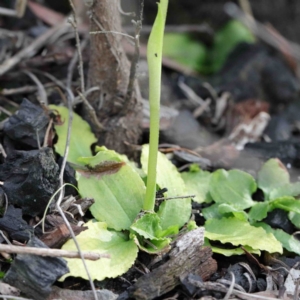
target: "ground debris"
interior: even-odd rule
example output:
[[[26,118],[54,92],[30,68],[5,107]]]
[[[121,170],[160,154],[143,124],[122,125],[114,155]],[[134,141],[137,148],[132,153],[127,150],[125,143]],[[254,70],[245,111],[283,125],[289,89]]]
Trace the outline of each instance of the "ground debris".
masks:
[[[182,236],[176,240],[172,248],[168,254],[169,260],[151,272],[138,279],[138,280],[129,291],[129,295],[137,299],[153,299],[162,295],[170,291],[180,284],[180,278],[184,278],[191,273],[200,276],[203,280],[207,280],[217,269],[217,264],[215,260],[211,258],[212,253],[211,249],[207,247],[203,247],[203,242],[204,228],[198,228]]]
[[[20,290],[16,289],[18,288],[13,287],[8,284],[1,282],[0,285],[0,294],[3,295],[19,296],[20,294]]]
[[[52,292],[48,298],[46,299],[49,300],[61,299],[68,300],[93,300],[95,299],[91,290],[84,291],[76,290],[61,289],[55,286],[52,287]],[[98,300],[116,300],[118,296],[112,292],[108,290],[104,289],[100,290],[97,290],[97,292]]]
[[[18,142],[18,150],[21,145],[25,146],[35,149],[43,143],[46,133],[47,126],[49,121],[49,118],[45,111],[41,106],[35,105],[28,100],[24,99],[20,106],[20,109],[13,115],[12,115],[4,125],[4,134],[14,141]]]
[[[33,233],[33,227],[28,225],[24,219],[23,221],[22,214],[22,210],[18,208],[16,208],[12,205],[9,205],[6,212],[2,218],[0,218],[0,229],[5,231],[11,239],[24,242],[25,241],[29,240],[31,234],[32,236]]]
[[[3,188],[8,198],[8,203],[22,207],[23,213],[31,216],[35,216],[43,213],[50,199],[58,187],[59,168],[54,159],[53,150],[50,148],[43,148],[39,150],[23,151],[16,151],[9,154],[5,161],[0,167],[0,180],[4,182]]]
[[[53,248],[60,248],[71,236],[70,232],[63,220],[61,216],[51,214],[46,216],[46,224],[47,224],[51,225],[46,227],[48,227],[45,233],[41,236],[40,235],[40,240],[45,243],[48,247]],[[71,223],[72,224],[70,224],[73,230],[75,235],[77,235],[81,232],[87,229],[87,227],[83,227],[75,225]]]
[[[4,278],[4,282],[5,282],[19,289],[28,296],[36,300],[45,300],[51,292],[51,286],[56,280],[66,273],[69,272],[66,261],[60,258],[36,256],[37,255],[22,254],[18,254]],[[38,239],[34,237],[28,242],[27,246],[41,248],[48,247]]]

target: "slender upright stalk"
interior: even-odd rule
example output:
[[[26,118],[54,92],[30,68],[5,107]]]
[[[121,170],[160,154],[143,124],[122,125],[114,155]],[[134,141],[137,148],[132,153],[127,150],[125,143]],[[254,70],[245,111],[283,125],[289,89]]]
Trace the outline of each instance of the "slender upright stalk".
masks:
[[[168,5],[168,0],[161,0],[158,4],[158,10],[156,18],[149,38],[147,50],[147,56],[149,72],[149,92],[150,114],[150,137],[149,150],[148,167],[147,182],[146,195],[143,210],[153,211],[155,203],[156,183],[156,175],[157,157],[159,137],[160,104],[161,90],[161,80],[162,58],[163,38],[166,18]]]

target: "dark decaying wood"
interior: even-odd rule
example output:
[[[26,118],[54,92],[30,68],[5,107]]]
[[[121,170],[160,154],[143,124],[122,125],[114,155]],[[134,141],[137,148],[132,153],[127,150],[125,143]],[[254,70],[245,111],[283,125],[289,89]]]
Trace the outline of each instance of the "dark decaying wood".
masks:
[[[100,144],[122,153],[130,154],[130,148],[126,143],[137,144],[141,133],[142,107],[138,90],[136,86],[132,97],[126,103],[125,99],[129,80],[130,65],[122,46],[122,40],[124,37],[116,33],[121,32],[121,26],[120,15],[118,8],[117,1],[105,0],[95,0],[90,10],[91,20],[91,32],[99,31],[110,32],[110,33],[91,34],[91,47],[89,73],[89,87],[99,86],[100,91],[93,93],[88,99],[96,111],[99,120],[104,126],[104,131],[96,132]],[[87,120],[88,118],[88,112],[84,111]]]
[[[198,228],[180,237],[174,244],[168,255],[169,255],[169,260],[151,272],[138,279],[130,291],[130,295],[136,299],[143,300],[153,299],[162,295],[174,289],[180,282],[180,278],[184,278],[189,274],[199,275],[203,280],[207,280],[217,269],[217,262],[211,257],[212,253],[211,249],[207,247],[203,247],[204,232],[204,228]]]

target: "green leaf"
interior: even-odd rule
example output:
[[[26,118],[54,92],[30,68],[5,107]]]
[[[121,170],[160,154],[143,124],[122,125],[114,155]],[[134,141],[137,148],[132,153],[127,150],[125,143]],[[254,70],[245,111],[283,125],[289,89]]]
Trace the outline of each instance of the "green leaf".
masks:
[[[286,196],[287,197],[283,197],[270,201],[270,205],[272,208],[273,209],[278,208],[289,212],[290,211],[297,212],[295,213],[300,213],[300,201],[295,199],[296,198],[292,197]]]
[[[221,254],[225,256],[242,255],[246,254],[244,253],[246,252],[242,250],[244,249],[238,248],[229,249],[227,248],[222,248],[212,245],[211,244],[207,238],[205,238],[205,241],[204,246],[209,246],[215,254],[216,253]],[[256,249],[252,249],[252,248],[248,246],[244,246],[245,250],[246,250],[250,253],[260,255],[261,253],[262,252]]]
[[[235,20],[231,20],[224,26],[216,32],[214,43],[212,48],[208,50],[208,55],[206,63],[202,68],[205,73],[209,72],[214,73],[220,70],[223,66],[226,61],[228,56],[234,49],[238,44],[244,42],[251,43],[255,43],[255,38],[249,29],[248,29],[240,22]]]
[[[276,239],[273,234],[267,232],[262,228],[257,228],[251,225],[246,221],[241,220],[234,218],[223,218],[219,220],[215,219],[207,220],[205,224],[205,237],[211,240],[217,240],[223,243],[230,243],[235,246],[248,246],[256,250],[267,251],[271,253],[277,252],[282,253],[282,247],[280,243]]]
[[[293,252],[299,255],[300,255],[300,242],[292,236],[280,229],[274,229],[268,225],[262,222],[254,224],[254,225],[257,226],[264,228],[265,231],[269,233],[274,235],[279,242],[281,243],[284,248],[291,252]]]
[[[258,173],[258,180],[257,178],[258,187],[263,191],[265,196],[265,200],[270,200],[275,198],[272,197],[282,193],[275,192],[276,189],[289,185],[290,181],[289,173],[282,163],[277,159],[270,159],[263,165],[261,169]],[[286,196],[288,195],[283,195]],[[273,192],[273,196],[272,195]]]
[[[295,182],[297,183],[289,183],[276,188],[270,191],[270,199],[276,199],[285,196],[291,196],[295,197],[300,195],[300,182]]]
[[[251,207],[254,203],[251,196],[256,190],[256,185],[255,181],[252,176],[242,171],[236,170],[232,170],[228,172],[222,169],[214,172],[211,177],[210,186],[209,192],[215,202],[221,204],[226,203],[234,206],[236,209],[241,210]]]
[[[250,220],[253,221],[259,221],[267,217],[267,215],[270,210],[270,204],[267,202],[256,202],[251,208],[248,215]]]
[[[210,172],[209,172],[201,170],[195,172],[193,171],[185,172],[181,173],[181,177],[182,177],[186,185],[189,194],[193,194],[197,196],[194,199],[195,202],[201,203],[206,202],[211,202],[212,200],[209,191],[210,180],[212,175]]]
[[[145,239],[140,236],[136,234],[132,234],[132,237],[134,241],[139,248],[141,250],[150,254],[162,254],[166,252],[170,249],[169,245],[171,240],[166,238],[165,239],[155,240],[148,240],[145,244]]]
[[[187,230],[190,231],[195,229],[198,228],[198,227],[195,221],[191,220],[187,223]]]
[[[142,250],[146,251],[150,253],[158,253],[162,251],[166,246],[168,246],[171,241],[171,239],[165,237],[168,235],[178,234],[178,229],[170,226],[168,230],[163,231],[160,225],[160,219],[156,213],[145,213],[132,224],[131,229],[134,232],[135,240],[140,248]],[[144,240],[150,240],[145,243]]]
[[[169,197],[184,196],[187,194],[185,184],[176,168],[167,158],[164,154],[158,152],[157,169],[157,184],[162,188],[166,187],[168,189],[167,196]],[[163,230],[165,230],[172,226],[178,226],[178,228],[182,227],[189,219],[191,214],[191,200],[187,198],[183,199],[177,199],[167,200],[162,203],[159,208],[158,212],[157,212],[161,220],[161,226]],[[149,147],[148,145],[143,145],[141,157],[141,162],[143,171],[147,174],[147,167]]]
[[[247,220],[249,218],[248,217],[247,213],[242,210],[239,210],[235,208],[235,206],[224,203],[224,204],[215,203],[205,208],[200,211],[206,220],[213,219],[220,219],[223,217],[230,217],[234,216],[239,219],[243,220]]]
[[[223,217],[221,213],[219,211],[219,204],[217,203],[215,203],[207,207],[202,209],[201,212],[203,216],[206,220],[213,219],[219,219]]]
[[[192,69],[197,70],[198,65],[203,65],[206,59],[207,51],[206,47],[201,43],[190,38],[188,34],[184,33],[165,33],[164,38],[163,51],[163,55],[167,57],[175,60],[179,63],[184,65]]]
[[[287,197],[283,197],[265,202],[259,202],[254,204],[251,209],[249,213],[249,216],[250,220],[255,221],[260,221],[267,217],[267,213],[270,212],[275,209],[281,209],[290,212],[290,211],[298,213],[300,213],[300,202],[294,198],[289,196],[285,196]]]
[[[90,221],[85,225],[88,226],[88,230],[82,232],[76,237],[82,251],[96,252],[102,254],[109,254],[111,258],[102,258],[96,261],[85,260],[93,281],[94,280],[98,280],[100,281],[106,278],[113,278],[123,274],[134,264],[139,249],[133,240],[128,240],[126,236],[117,232],[107,230],[105,223],[101,222]],[[82,259],[66,259],[70,270],[70,272],[64,275],[60,280],[62,281],[67,277],[71,276],[85,278],[83,279],[89,280],[81,260]],[[62,249],[67,250],[77,250],[77,249],[72,239],[66,242],[62,248]]]
[[[92,156],[91,148],[91,144],[98,142],[96,138],[92,132],[90,127],[88,123],[81,118],[80,116],[73,112],[73,119],[71,131],[70,145],[68,157],[68,162],[74,163],[78,163],[77,158],[87,156]],[[55,145],[55,151],[62,156],[64,155],[65,148],[67,136],[67,132],[69,116],[69,112],[67,108],[60,106],[50,105],[49,107],[54,110],[58,111],[64,124],[59,125],[55,125],[55,129],[58,136],[58,141]]]
[[[221,215],[226,215],[226,217],[230,217],[233,216],[238,219],[247,221],[248,220],[248,216],[246,212],[245,211],[236,209],[234,206],[224,203],[225,204],[221,204],[218,206],[218,210]]]
[[[159,138],[160,124],[160,109],[161,87],[162,62],[163,40],[165,24],[169,0],[161,0],[158,4],[158,11],[148,40],[147,49],[147,56],[149,79],[149,94],[150,116],[150,128],[149,145],[150,149],[148,150],[149,154],[149,159],[147,165],[148,173],[146,192],[143,209],[149,211],[154,211],[155,207],[156,183],[156,179],[157,159]]]
[[[90,209],[94,217],[99,221],[103,221],[107,223],[108,227],[117,230],[129,229],[132,223],[135,219],[142,208],[145,194],[145,186],[143,181],[134,169],[123,161],[120,156],[115,152],[104,148],[95,155],[97,156],[85,158],[80,158],[80,162],[88,166],[88,170],[78,170],[77,173],[78,186],[82,197],[90,197],[95,199],[95,202]]]
[[[160,225],[160,219],[156,213],[146,213],[139,218],[131,225],[131,229],[133,230],[140,235],[147,239],[154,240],[164,239],[167,233],[168,234],[175,234],[179,231],[175,232],[163,231]]]
[[[299,229],[300,229],[300,214],[298,213],[293,212],[289,212],[288,216],[290,220],[294,225],[296,227]]]

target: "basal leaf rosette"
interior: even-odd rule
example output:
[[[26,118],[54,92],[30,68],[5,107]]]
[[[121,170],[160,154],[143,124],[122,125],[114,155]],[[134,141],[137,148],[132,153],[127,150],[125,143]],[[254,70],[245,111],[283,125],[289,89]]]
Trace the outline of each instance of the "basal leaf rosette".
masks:
[[[140,216],[131,226],[132,236],[139,248],[144,251],[153,254],[157,254],[170,248],[168,246],[172,239],[167,236],[173,236],[178,234],[178,226],[170,226],[167,230],[163,230],[160,223],[161,221],[160,217],[154,212],[146,212]]]
[[[168,197],[185,196],[187,192],[185,184],[180,174],[175,167],[164,154],[158,152],[157,163],[157,176],[156,180],[157,184],[160,188],[167,188],[168,192],[166,193]],[[159,209],[157,213],[161,220],[160,224],[163,230],[165,230],[172,226],[176,226],[180,228],[189,220],[191,213],[191,199],[185,198],[181,199],[176,199],[163,201],[160,205]],[[141,159],[142,170],[147,174],[147,166],[149,151],[149,145],[143,145]]]

